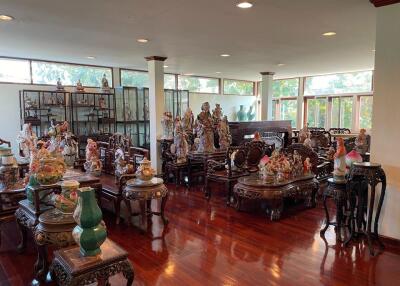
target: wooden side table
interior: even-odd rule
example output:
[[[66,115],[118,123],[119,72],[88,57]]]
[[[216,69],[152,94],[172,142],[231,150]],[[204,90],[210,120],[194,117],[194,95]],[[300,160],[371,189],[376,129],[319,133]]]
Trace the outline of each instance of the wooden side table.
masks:
[[[133,213],[131,206],[130,201],[139,201],[141,209],[142,221],[143,223],[146,216],[156,215],[161,216],[164,224],[168,224],[168,219],[165,217],[164,212],[165,208],[168,198],[168,190],[164,183],[163,179],[154,177],[149,181],[143,181],[136,179],[132,179],[127,182],[122,194],[123,199],[128,209],[130,216],[136,216],[140,213]],[[155,212],[151,211],[151,199],[161,199],[161,208],[160,212]],[[130,217],[128,220],[128,224],[130,224]],[[145,202],[147,205],[147,212],[146,207]]]
[[[72,231],[76,224],[73,218],[72,214],[64,214],[56,209],[52,209],[45,212],[39,216],[39,222],[34,229],[33,233],[34,239],[38,252],[38,257],[34,268],[35,278],[40,281],[46,277],[48,270],[48,259],[47,246],[52,245],[60,248],[70,246],[76,244],[72,236]]]
[[[101,246],[101,254],[94,256],[82,257],[78,246],[72,248],[62,249],[54,252],[55,257],[51,265],[50,269],[52,277],[60,286],[86,285],[97,282],[99,286],[109,285],[107,280],[112,276],[118,273],[122,273],[127,280],[127,286],[132,285],[134,278],[134,271],[132,266],[127,257],[128,253],[115,243],[108,238]]]
[[[380,164],[366,162],[358,163],[359,162],[353,164],[348,177],[349,188],[351,189],[352,197],[357,198],[351,200],[352,202],[351,212],[352,222],[351,235],[345,244],[347,245],[353,237],[359,234],[366,236],[370,253],[372,257],[378,253],[374,251],[373,241],[376,241],[382,250],[384,247],[383,243],[379,240],[378,226],[380,214],[385,196],[386,186],[386,175]],[[378,184],[381,184],[381,191],[379,197],[376,196],[376,188]],[[378,200],[378,204],[374,217],[374,207],[376,198]],[[359,183],[358,187],[354,188],[354,183],[358,183]],[[374,223],[374,228],[372,232],[372,223]]]
[[[332,178],[328,178],[328,185],[325,189],[323,195],[323,203],[325,211],[326,216],[326,220],[324,228],[320,231],[320,235],[325,241],[325,233],[329,226],[331,225],[335,226],[336,236],[336,240],[342,241],[342,229],[346,224],[345,219],[346,215],[347,203],[347,190],[346,181],[340,182],[336,181]],[[330,219],[329,213],[326,202],[327,202],[327,198],[332,198],[336,205],[336,222],[332,222]],[[350,226],[349,222],[346,226]]]

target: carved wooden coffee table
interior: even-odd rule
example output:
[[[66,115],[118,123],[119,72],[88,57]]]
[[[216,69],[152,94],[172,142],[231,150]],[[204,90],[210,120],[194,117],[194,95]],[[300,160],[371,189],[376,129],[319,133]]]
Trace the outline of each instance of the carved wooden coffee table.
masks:
[[[277,183],[268,183],[256,175],[252,176],[244,177],[239,178],[233,192],[234,200],[233,206],[238,210],[240,210],[242,200],[246,199],[249,200],[262,200],[268,203],[267,214],[271,220],[279,220],[283,209],[283,202],[284,198],[304,199],[306,208],[315,207],[315,199],[319,184],[314,175],[311,174]]]
[[[125,250],[109,239],[107,239],[101,246],[101,254],[94,256],[82,257],[78,246],[71,248],[62,249],[54,252],[55,257],[51,265],[50,269],[52,277],[57,283],[57,285],[65,286],[80,285],[86,285],[97,282],[97,285],[109,285],[108,278],[118,273],[122,273],[127,280],[127,286],[132,285],[134,278],[134,273],[133,268],[128,258],[127,259],[128,254]]]

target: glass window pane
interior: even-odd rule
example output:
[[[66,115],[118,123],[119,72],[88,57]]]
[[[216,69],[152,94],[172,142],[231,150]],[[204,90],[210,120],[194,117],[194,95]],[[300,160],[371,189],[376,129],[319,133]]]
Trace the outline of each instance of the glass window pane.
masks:
[[[295,100],[281,100],[281,106],[280,119],[283,120],[291,120],[292,127],[296,127],[297,123],[297,99],[293,99]]]
[[[179,89],[189,90],[190,92],[209,93],[213,93],[218,94],[219,92],[219,79],[215,78],[207,78],[188,76],[178,76],[178,81]]]
[[[224,94],[237,95],[254,95],[254,82],[245,81],[237,80],[226,80],[228,79],[224,80]]]
[[[337,74],[317,76],[311,77],[307,77],[305,83],[305,95],[317,95],[340,94],[351,93],[372,92],[372,71],[365,71],[363,72],[358,72]]]
[[[321,99],[308,99],[307,102],[307,122],[310,127],[314,127],[325,128],[326,119],[327,111],[327,100],[328,99],[325,98]]]
[[[30,76],[30,65],[28,60],[9,59],[5,58],[0,58],[0,82],[23,83],[31,83]]]
[[[285,97],[298,96],[299,90],[299,78],[294,78],[292,79],[291,79],[274,80],[273,85],[273,96],[274,98]]]
[[[371,129],[372,125],[372,121],[373,103],[373,97],[371,96],[361,96],[360,99],[360,105],[359,122],[360,128],[369,129]]]
[[[34,84],[56,84],[58,78],[60,78],[63,84],[73,86],[80,80],[83,86],[92,87],[101,87],[101,80],[104,74],[105,74],[110,86],[112,86],[112,68],[89,66],[68,64],[60,63],[48,62],[32,61],[32,76]]]
[[[277,120],[277,110],[278,112],[277,108],[278,102],[277,100],[273,100],[272,103],[272,120]]]
[[[120,71],[121,75],[121,84],[122,86],[131,87],[139,87],[137,88],[149,87],[149,77],[148,72],[143,71],[125,70],[121,69]]]
[[[176,89],[175,82],[175,75],[171,74],[164,74],[164,88],[167,89]]]
[[[340,128],[339,121],[340,103],[340,98],[333,98],[332,100],[331,117],[331,128]]]
[[[331,122],[331,127],[334,128],[346,128],[351,129],[352,127],[353,103],[353,98],[351,97],[337,97],[332,99]]]

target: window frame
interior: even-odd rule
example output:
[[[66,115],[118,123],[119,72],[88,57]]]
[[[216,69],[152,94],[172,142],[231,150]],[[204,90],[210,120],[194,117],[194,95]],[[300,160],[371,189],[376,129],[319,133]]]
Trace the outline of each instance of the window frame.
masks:
[[[217,93],[211,92],[207,92],[189,91],[190,93],[207,94],[216,94],[221,95],[221,78],[211,77],[207,76],[191,75],[177,74],[177,89],[180,90],[187,90],[189,89],[180,89],[179,86],[179,77],[183,76],[186,77],[204,78],[207,79],[217,79],[218,81],[218,91]]]
[[[119,80],[121,87],[123,87],[122,82],[122,71],[126,71],[141,72],[149,74],[147,70],[134,69],[124,68],[119,68]],[[164,75],[166,74],[175,76],[175,89],[173,90],[178,90],[178,78],[177,80],[178,74],[172,73],[164,73]],[[130,87],[132,86],[128,86],[126,87]],[[147,88],[149,87],[144,87]],[[165,87],[164,89],[166,89]],[[169,89],[168,87],[167,89]]]
[[[19,58],[3,56],[0,56],[0,59],[17,60],[24,61],[28,61],[29,65],[29,70],[30,82],[23,83],[19,82],[3,81],[0,80],[0,84],[10,84],[27,85],[32,85],[32,69],[31,60],[26,58]]]
[[[220,93],[221,91],[223,92],[219,94],[225,95],[242,96],[256,96],[256,82],[248,80],[243,80],[227,78],[222,78],[222,91],[220,88]],[[226,80],[230,81],[247,82],[252,83],[253,87],[252,89],[253,93],[251,94],[237,94],[225,93],[225,88],[224,90]],[[221,82],[221,79],[220,80]]]

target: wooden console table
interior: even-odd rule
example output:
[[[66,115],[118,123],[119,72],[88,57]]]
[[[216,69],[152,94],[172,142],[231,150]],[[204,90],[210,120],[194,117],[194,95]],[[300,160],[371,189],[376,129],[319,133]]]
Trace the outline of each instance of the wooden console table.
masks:
[[[313,174],[277,183],[267,183],[257,175],[238,178],[238,182],[234,187],[233,195],[234,199],[233,206],[239,211],[241,207],[241,203],[243,199],[252,200],[263,200],[268,203],[267,214],[271,220],[279,220],[283,209],[283,198],[300,198],[305,199],[305,206],[308,208],[315,207],[315,199],[319,184],[314,175]]]

